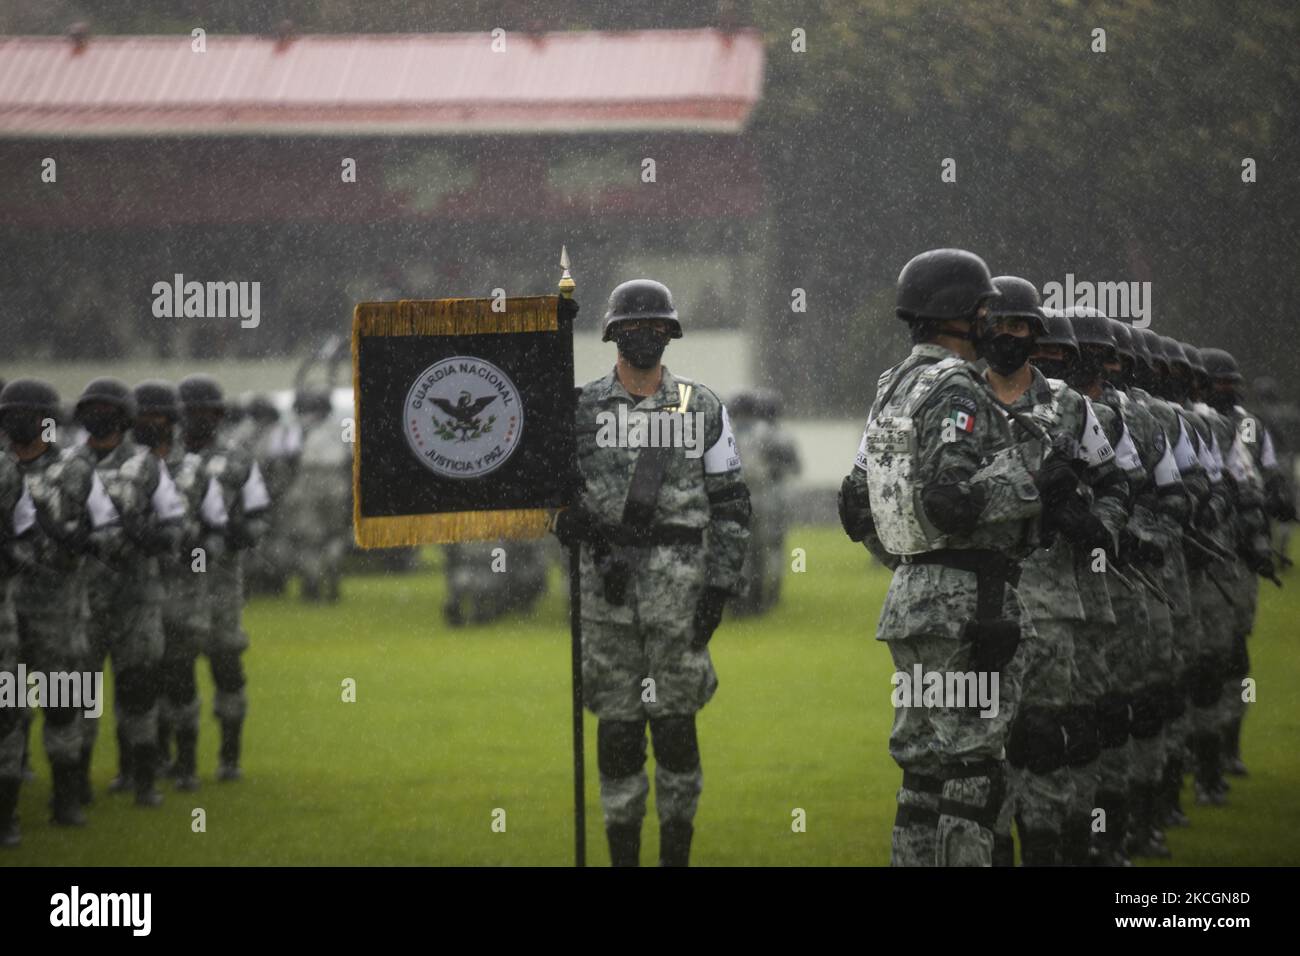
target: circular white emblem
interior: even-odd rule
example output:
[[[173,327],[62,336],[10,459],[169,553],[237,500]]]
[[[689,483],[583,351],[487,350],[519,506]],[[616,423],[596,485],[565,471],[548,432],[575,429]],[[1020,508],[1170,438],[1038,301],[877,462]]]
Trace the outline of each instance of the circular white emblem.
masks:
[[[404,431],[409,446],[421,463],[440,476],[459,479],[480,477],[502,466],[518,445],[524,422],[522,402],[517,388],[508,376],[494,364],[473,356],[456,356],[442,360],[423,371],[409,388],[404,407]]]

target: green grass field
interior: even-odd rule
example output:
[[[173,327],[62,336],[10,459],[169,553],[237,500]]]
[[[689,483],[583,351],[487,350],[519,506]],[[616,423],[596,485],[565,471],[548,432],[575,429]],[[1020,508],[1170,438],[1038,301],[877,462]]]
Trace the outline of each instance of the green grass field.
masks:
[[[534,618],[452,631],[442,626],[442,575],[426,569],[415,574],[348,578],[341,605],[317,608],[286,599],[253,600],[247,611],[250,717],[246,732],[244,782],[220,785],[212,781],[217,741],[205,665],[201,684],[205,707],[200,756],[203,788],[193,795],[167,791],[165,807],[151,812],[104,791],[115,757],[110,727],[101,734],[94,775],[98,795],[85,831],[56,830],[46,823],[50,776],[42,754],[36,761],[40,778],[23,790],[24,845],[0,856],[0,865],[568,865],[572,858],[568,627],[558,579]],[[807,549],[807,571],[788,576],[784,604],[762,620],[727,620],[712,642],[721,689],[699,719],[705,779],[693,862],[703,865],[886,865],[899,772],[887,754],[891,658],[873,631],[889,575],[834,528],[800,528],[788,545]],[[1266,585],[1251,651],[1259,695],[1248,716],[1244,751],[1253,776],[1233,783],[1230,807],[1200,809],[1184,799],[1194,826],[1169,834],[1177,865],[1279,865],[1300,863],[1300,669],[1294,623],[1300,610],[1300,573],[1291,571],[1285,592]],[[607,863],[595,775],[595,721],[587,715],[589,863]],[[655,860],[657,841],[651,809],[642,862]],[[198,806],[206,811],[206,833],[191,832],[191,812]],[[792,809],[806,810],[807,832],[791,832]],[[341,702],[343,679],[356,679],[357,702]],[[506,832],[491,829],[496,808],[505,809]]]

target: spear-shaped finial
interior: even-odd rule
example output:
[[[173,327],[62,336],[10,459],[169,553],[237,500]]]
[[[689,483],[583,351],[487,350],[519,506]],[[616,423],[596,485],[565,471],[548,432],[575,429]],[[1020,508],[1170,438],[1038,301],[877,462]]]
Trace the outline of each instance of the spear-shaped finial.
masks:
[[[572,299],[576,288],[576,284],[570,273],[570,263],[566,246],[562,245],[560,261],[560,265],[563,271],[558,284],[559,294],[566,299]]]

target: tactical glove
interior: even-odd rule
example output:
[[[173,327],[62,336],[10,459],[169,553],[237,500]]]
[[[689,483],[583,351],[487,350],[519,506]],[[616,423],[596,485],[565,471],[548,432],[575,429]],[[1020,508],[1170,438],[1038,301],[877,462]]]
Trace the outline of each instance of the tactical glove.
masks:
[[[1046,507],[1057,507],[1064,503],[1077,489],[1079,485],[1078,475],[1070,461],[1060,456],[1052,455],[1045,461],[1034,482]]]
[[[727,591],[709,586],[703,592],[696,607],[694,617],[694,636],[691,647],[697,651],[706,647],[721,620],[724,607],[729,595]]]
[[[1046,512],[1046,524],[1058,531],[1073,544],[1086,550],[1100,547],[1109,552],[1114,548],[1113,538],[1103,522],[1089,510],[1081,499],[1074,497]]]
[[[1243,552],[1242,558],[1253,573],[1267,579],[1272,579],[1276,577],[1276,567],[1269,553],[1253,549]]]
[[[1164,553],[1159,547],[1149,540],[1139,537],[1127,528],[1121,530],[1120,539],[1121,556],[1126,559],[1135,560],[1155,568],[1163,567],[1164,562]]]

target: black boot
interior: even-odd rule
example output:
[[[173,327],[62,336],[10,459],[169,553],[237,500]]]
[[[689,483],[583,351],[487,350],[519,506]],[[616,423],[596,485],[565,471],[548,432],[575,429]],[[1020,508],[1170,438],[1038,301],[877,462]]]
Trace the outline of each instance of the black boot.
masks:
[[[1240,742],[1243,718],[1237,717],[1232,720],[1224,733],[1224,769],[1229,775],[1243,777],[1248,775],[1248,771],[1240,755]]]
[[[222,720],[221,725],[221,739],[217,780],[222,781],[238,781],[243,777],[239,766],[241,743],[242,720]]]
[[[0,848],[13,848],[21,845],[21,835],[16,812],[21,784],[21,777],[0,777]]]
[[[90,780],[90,769],[93,753],[93,746],[87,746],[82,749],[77,766],[78,772],[78,796],[82,806],[88,806],[92,804],[94,799],[93,790]]]
[[[1192,743],[1197,762],[1195,778],[1196,801],[1198,805],[1226,806],[1226,791],[1220,765],[1220,745],[1217,735],[1211,732],[1198,735]]]
[[[157,759],[158,775],[163,778],[170,778],[175,776],[177,772],[177,763],[173,759],[171,751],[171,743],[173,736],[173,729],[170,723],[164,719],[160,712],[158,720],[158,731],[156,755]]]
[[[1163,831],[1156,825],[1155,820],[1158,792],[1155,784],[1141,784],[1133,787],[1130,832],[1126,847],[1129,857],[1168,859],[1173,855],[1166,844]]]
[[[184,791],[193,791],[199,788],[199,780],[197,773],[197,731],[191,728],[179,729],[176,734],[177,752],[175,766],[176,789]]]
[[[84,826],[87,821],[81,808],[80,793],[80,768],[79,761],[74,761],[55,763],[52,768],[53,783],[52,812],[51,823],[60,826]]]
[[[156,808],[162,805],[162,796],[155,786],[157,759],[156,744],[139,744],[132,747],[133,779],[136,806]]]
[[[1010,833],[1005,834],[995,834],[992,855],[992,866],[997,867],[1014,867],[1015,849],[1014,840]]]
[[[608,825],[606,829],[612,867],[638,867],[641,835],[641,823],[632,824],[618,824]]]
[[[693,830],[693,823],[686,821],[667,821],[660,824],[660,867],[688,867]]]
[[[1103,791],[1097,793],[1097,803],[1106,811],[1106,829],[1096,835],[1095,846],[1098,851],[1095,858],[1096,865],[1102,866],[1127,867],[1132,865],[1124,851],[1124,841],[1129,821],[1129,802],[1127,794],[1120,791]]]
[[[1163,829],[1178,828],[1189,826],[1190,820],[1181,808],[1181,795],[1184,774],[1182,757],[1171,757],[1166,765],[1159,803],[1162,813],[1156,817]]]
[[[117,776],[113,778],[108,787],[110,793],[122,793],[131,792],[134,787],[133,749],[124,736],[123,730],[119,723],[117,730],[117,739],[119,768]]]

